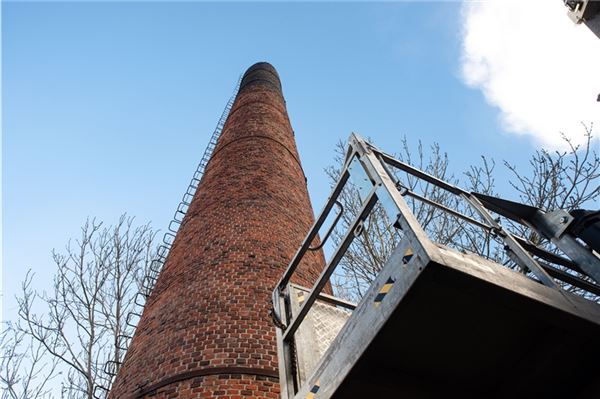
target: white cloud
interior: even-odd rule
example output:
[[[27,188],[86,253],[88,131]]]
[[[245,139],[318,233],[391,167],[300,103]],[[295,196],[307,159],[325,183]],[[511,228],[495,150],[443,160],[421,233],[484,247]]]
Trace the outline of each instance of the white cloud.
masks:
[[[575,25],[566,15],[567,9],[560,0],[488,0],[476,2],[464,2],[462,11],[463,19],[463,44],[462,77],[468,85],[482,90],[488,102],[500,109],[502,123],[505,130],[517,134],[532,135],[538,143],[551,148],[561,147],[562,143],[560,132],[564,132],[576,142],[584,140],[581,122],[587,123],[594,122],[596,134],[600,125],[600,102],[596,102],[600,89],[600,40],[585,25]]]

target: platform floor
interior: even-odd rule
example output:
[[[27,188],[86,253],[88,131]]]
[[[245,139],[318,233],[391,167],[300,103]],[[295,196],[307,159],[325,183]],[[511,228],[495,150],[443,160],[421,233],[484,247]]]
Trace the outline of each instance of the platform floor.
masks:
[[[481,277],[482,273],[465,273],[465,267],[446,267],[434,262],[428,264],[402,296],[389,318],[331,397],[338,399],[371,398],[545,398],[600,398],[600,319],[597,304],[559,292],[551,293],[548,288],[530,280],[517,290],[510,288],[523,282],[526,277],[506,269],[494,275],[493,281]]]

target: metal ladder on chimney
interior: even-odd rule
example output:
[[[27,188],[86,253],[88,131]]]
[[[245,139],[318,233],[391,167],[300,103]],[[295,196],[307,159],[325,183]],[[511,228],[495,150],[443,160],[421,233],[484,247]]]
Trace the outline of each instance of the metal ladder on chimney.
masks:
[[[131,328],[131,334],[122,334],[117,337],[117,347],[123,355],[117,360],[110,360],[106,362],[103,369],[104,377],[101,377],[102,383],[94,387],[93,395],[95,399],[105,399],[119,370],[144,309],[146,301],[151,294],[177,234],[201,181],[208,163],[211,158],[216,145],[239,90],[241,80],[240,76],[215,128],[199,163],[166,231],[163,237],[162,242],[158,248],[156,256],[151,263],[148,273],[143,280],[141,289],[134,298],[134,308],[127,314],[125,322],[127,326]]]

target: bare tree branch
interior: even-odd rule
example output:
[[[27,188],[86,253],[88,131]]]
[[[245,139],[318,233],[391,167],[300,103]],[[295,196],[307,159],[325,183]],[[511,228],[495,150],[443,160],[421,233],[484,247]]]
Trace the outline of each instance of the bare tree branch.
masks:
[[[149,225],[135,226],[133,218],[122,215],[115,227],[105,227],[94,219],[87,220],[82,227],[79,239],[69,242],[63,252],[53,251],[52,256],[56,269],[52,290],[48,293],[35,291],[32,287],[33,274],[29,273],[22,285],[22,291],[18,299],[20,323],[18,329],[19,336],[28,337],[42,349],[43,357],[53,361],[65,371],[62,386],[62,397],[92,399],[94,390],[103,376],[104,363],[109,360],[120,363],[124,355],[118,340],[121,335],[133,333],[124,320],[134,305],[134,299],[149,268],[154,252],[155,233]]]

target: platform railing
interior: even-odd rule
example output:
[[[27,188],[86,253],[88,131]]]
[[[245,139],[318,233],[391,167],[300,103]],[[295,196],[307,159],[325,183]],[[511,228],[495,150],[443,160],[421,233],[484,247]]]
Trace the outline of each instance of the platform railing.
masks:
[[[407,202],[408,197],[422,202],[483,231],[502,245],[507,254],[524,274],[542,284],[560,291],[565,283],[596,295],[600,295],[600,287],[593,280],[593,274],[583,270],[600,270],[600,259],[586,258],[590,263],[584,267],[575,260],[549,251],[513,234],[500,224],[500,218],[493,216],[476,193],[469,192],[400,161],[378,149],[353,132],[350,137],[344,166],[326,204],[276,286],[272,296],[273,308],[272,313],[277,329],[281,392],[283,399],[292,399],[300,389],[302,384],[295,372],[294,337],[316,301],[320,299],[333,273],[353,241],[364,232],[364,224],[377,205],[382,208],[388,220],[400,233],[402,246],[407,248],[405,257],[416,255],[425,258],[442,246],[432,240],[416,218]],[[324,244],[312,245],[327,220],[334,219],[323,238],[325,242],[339,219],[339,214],[333,218],[332,213],[337,203],[341,213],[340,195],[350,184],[354,184],[361,200],[361,206],[340,240],[314,285],[308,288],[308,295],[304,297],[300,309],[292,313],[290,296],[295,274],[298,270],[306,253]],[[469,214],[462,209],[454,209],[411,190],[398,177],[398,170],[422,180],[461,199],[466,205]]]
[[[273,292],[273,316],[279,328],[277,332],[280,363],[280,383],[282,383],[282,398],[292,398],[297,391],[299,382],[293,372],[294,368],[293,339],[296,332],[326,285],[347,250],[353,242],[364,231],[364,224],[376,205],[383,207],[389,220],[395,222],[396,226],[403,230],[403,240],[411,241],[412,250],[416,252],[424,245],[433,245],[428,238],[402,197],[394,182],[387,174],[382,164],[365,141],[356,135],[351,135],[349,149],[345,164],[337,183],[323,210],[317,219]],[[289,304],[290,284],[303,258],[339,199],[340,195],[350,181],[357,187],[362,202],[361,207],[353,221],[348,227],[344,236],[304,301],[298,313],[293,316]]]
[[[555,231],[559,229],[560,222],[553,224],[553,220],[562,217],[563,223],[572,218],[566,210],[557,210],[547,213],[528,206],[494,198],[474,192],[469,192],[429,175],[378,150],[371,146],[386,169],[389,176],[395,176],[387,167],[391,166],[424,180],[461,198],[472,212],[479,216],[478,220],[423,197],[402,186],[401,182],[396,180],[397,186],[402,190],[402,194],[427,203],[466,222],[483,230],[500,244],[507,255],[523,273],[529,274],[547,286],[557,287],[557,283],[563,286],[566,284],[597,296],[600,295],[600,260],[590,249],[576,241],[575,237],[565,232],[564,226],[558,235]],[[556,251],[537,245],[503,227],[500,216],[493,211],[499,209],[495,202],[528,209],[526,211],[535,213],[533,222],[514,216],[504,219],[534,233],[539,237],[544,237],[555,247]]]

